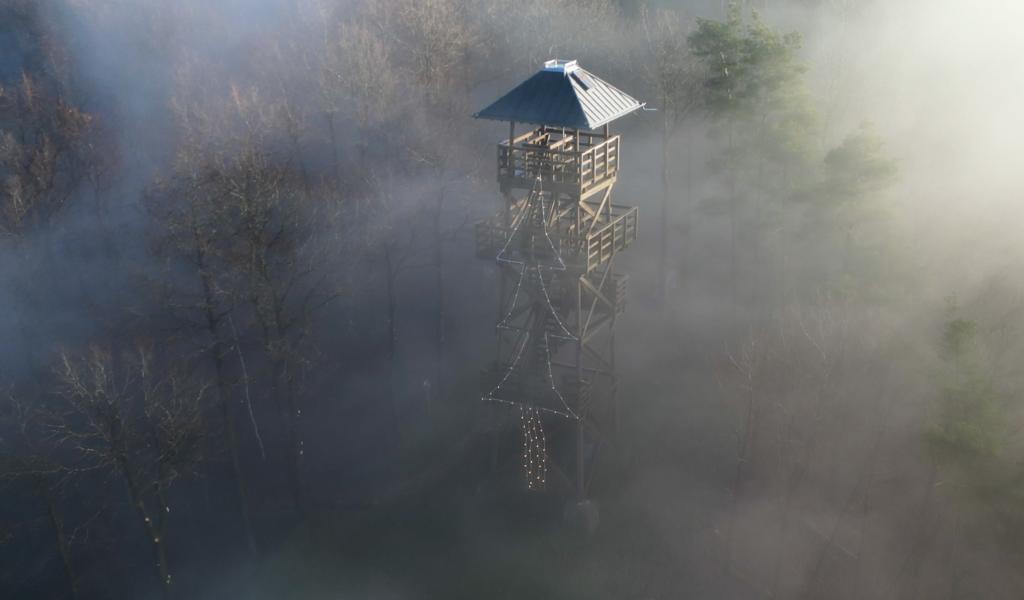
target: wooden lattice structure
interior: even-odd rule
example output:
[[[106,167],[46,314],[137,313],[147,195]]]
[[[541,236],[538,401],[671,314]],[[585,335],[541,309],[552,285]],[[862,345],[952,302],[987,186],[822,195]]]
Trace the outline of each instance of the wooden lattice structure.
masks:
[[[476,115],[509,122],[509,137],[497,145],[498,181],[504,201],[497,215],[476,224],[476,251],[479,258],[497,262],[499,277],[496,359],[483,375],[482,398],[517,410],[523,433],[523,465],[528,488],[544,487],[549,466],[566,477],[580,499],[586,497],[597,449],[603,442],[608,422],[617,419],[615,361],[615,325],[625,306],[627,277],[614,271],[615,258],[637,239],[637,208],[612,203],[612,194],[621,166],[621,137],[610,133],[609,122],[642,108],[642,104],[582,69],[573,61],[549,61],[543,70]],[[529,122],[532,128],[517,135],[516,123]]]

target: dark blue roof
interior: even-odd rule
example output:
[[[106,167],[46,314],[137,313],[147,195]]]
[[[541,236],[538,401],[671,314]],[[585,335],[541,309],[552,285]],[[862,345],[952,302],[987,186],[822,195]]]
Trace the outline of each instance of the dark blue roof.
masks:
[[[548,61],[543,69],[532,76],[490,105],[477,113],[474,117],[505,121],[512,121],[576,129],[595,129],[641,108],[640,102],[578,66],[575,61]]]

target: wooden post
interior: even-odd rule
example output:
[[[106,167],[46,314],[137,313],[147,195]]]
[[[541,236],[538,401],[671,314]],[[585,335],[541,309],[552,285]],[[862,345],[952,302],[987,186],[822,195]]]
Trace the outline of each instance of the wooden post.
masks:
[[[578,285],[577,305],[576,352],[576,408],[578,421],[576,431],[576,489],[578,501],[582,502],[586,495],[585,466],[584,453],[585,443],[585,421],[583,401],[583,386],[584,372],[583,365],[584,345],[586,336],[583,313],[583,299],[582,288]],[[579,129],[574,130],[576,149],[576,168],[578,173],[579,185],[583,186],[582,142]],[[577,220],[581,227],[583,210],[577,206]],[[577,205],[582,204],[580,197],[576,197]],[[585,239],[581,239],[585,247]]]
[[[576,457],[576,474],[577,500],[584,501],[586,492],[584,450],[584,419],[583,392],[583,350],[585,335],[584,327],[582,286],[578,283],[577,306],[576,314],[577,318],[576,363],[576,408],[578,420],[577,424]]]
[[[584,429],[585,423],[583,415],[580,413],[577,425],[577,497],[582,502],[586,497],[585,467],[584,454]]]
[[[515,161],[513,149],[515,134],[515,122],[510,120],[510,124],[507,153],[507,165],[508,173],[510,177],[515,175]]]

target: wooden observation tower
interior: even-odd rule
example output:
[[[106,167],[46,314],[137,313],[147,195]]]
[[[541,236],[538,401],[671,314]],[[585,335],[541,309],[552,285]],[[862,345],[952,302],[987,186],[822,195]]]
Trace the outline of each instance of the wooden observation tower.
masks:
[[[643,104],[580,67],[576,61],[551,60],[538,72],[474,116],[509,122],[509,138],[497,144],[498,182],[505,202],[497,215],[476,225],[476,251],[479,258],[498,262],[499,280],[496,359],[483,376],[482,399],[510,407],[522,430],[522,464],[528,489],[545,488],[550,470],[573,488],[580,502],[586,498],[596,456],[616,415],[615,324],[625,305],[626,277],[614,271],[615,257],[635,241],[637,234],[637,208],[612,203],[612,193],[621,165],[621,139],[610,132],[609,123],[643,108]],[[517,124],[530,124],[527,130],[518,134]]]

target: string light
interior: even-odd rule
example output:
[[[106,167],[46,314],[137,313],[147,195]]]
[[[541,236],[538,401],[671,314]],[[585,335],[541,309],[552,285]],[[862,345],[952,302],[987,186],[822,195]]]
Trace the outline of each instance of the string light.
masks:
[[[555,409],[544,407],[534,406],[533,408],[540,413],[555,415],[570,420],[575,418],[574,415]],[[485,397],[480,398],[483,401],[493,402],[517,408],[524,406],[524,403],[495,397]]]
[[[515,264],[524,264],[520,261],[512,261],[505,258],[505,254],[518,232],[528,213],[531,205],[530,198],[533,197],[534,192],[531,192],[531,196],[523,203],[523,207],[513,220],[512,229],[502,248],[496,256],[497,262],[507,262]]]
[[[560,251],[556,249],[554,244],[550,237],[547,226],[547,219],[545,215],[545,208],[543,195],[539,195],[540,204],[542,219],[542,228],[543,232],[553,256],[555,256],[558,262],[558,267],[549,267],[549,268],[562,271],[566,270],[566,266],[561,256]],[[552,207],[553,211],[555,207],[553,202]],[[538,265],[538,269],[540,269],[540,265]]]
[[[546,355],[548,376],[552,391],[553,391],[567,412],[574,418],[579,419],[578,415],[570,408],[557,388],[554,382],[550,348],[548,341],[548,336],[545,332],[544,341]]]
[[[516,307],[517,307],[519,295],[525,276],[526,270],[525,265],[520,271],[520,275],[515,289],[513,295],[511,305],[508,312],[503,319],[499,322],[498,327],[507,327],[509,322]]]
[[[529,292],[538,301],[542,297],[548,313],[565,336],[547,332],[549,315],[536,314],[535,318],[544,319],[543,340],[532,339],[536,360],[541,360],[537,344],[543,344],[543,359],[546,363],[546,379],[551,391],[562,409],[537,406],[530,397],[518,402],[496,397],[520,363],[530,339],[530,331],[524,329],[518,349],[504,374],[495,386],[481,399],[519,407],[522,436],[522,465],[527,490],[543,489],[546,483],[548,461],[542,413],[553,414],[568,419],[579,419],[578,415],[571,409],[555,383],[550,338],[579,341],[562,320],[551,299],[545,279],[546,271],[565,271],[567,268],[560,251],[552,239],[548,227],[548,218],[554,218],[558,202],[552,201],[550,216],[542,188],[542,180],[538,177],[533,189],[514,218],[507,239],[496,257],[496,262],[519,266],[519,276],[508,311],[496,326],[500,329],[508,328],[518,305],[523,284],[528,275],[537,279],[535,286],[540,288],[540,296],[534,291]],[[530,220],[529,248],[533,249],[529,256],[512,258],[507,254],[514,241],[521,233],[523,224]],[[541,231],[550,251],[550,264],[542,264],[535,259],[535,254],[544,243],[538,240],[538,217]]]
[[[505,374],[495,387],[482,399],[487,400],[499,400],[494,398],[494,394],[499,391],[516,367],[522,355],[529,337],[529,332],[525,332],[523,336],[523,340],[517,353]]]
[[[540,287],[547,304],[549,311],[552,315],[559,326],[569,339],[574,341],[578,339],[568,329],[562,321],[554,307],[550,299],[542,274],[538,271],[538,278],[540,282]]]
[[[527,489],[531,490],[544,488],[546,482],[547,464],[546,441],[538,409],[528,405],[520,405],[521,426],[523,434],[523,466]]]

